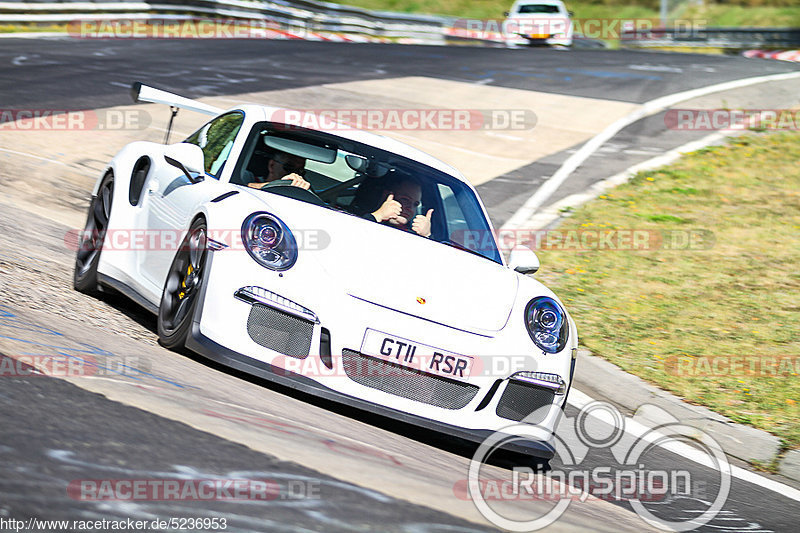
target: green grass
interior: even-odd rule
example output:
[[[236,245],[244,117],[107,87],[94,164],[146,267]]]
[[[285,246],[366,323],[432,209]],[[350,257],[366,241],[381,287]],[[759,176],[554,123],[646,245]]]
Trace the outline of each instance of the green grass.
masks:
[[[583,346],[625,369],[694,403],[704,405],[735,420],[772,432],[788,447],[800,446],[800,312],[800,132],[752,134],[732,139],[727,146],[708,148],[688,155],[669,167],[635,176],[632,181],[575,210],[560,230],[639,228],[661,233],[706,230],[705,245],[692,250],[596,251],[539,250],[542,269],[537,277],[559,294],[575,318]],[[701,364],[716,356],[794,357],[795,366],[783,368],[780,376],[754,374],[747,370],[705,376],[675,371],[676,365],[689,364],[703,374]]]
[[[702,21],[707,26],[759,26],[763,27],[800,26],[800,6],[784,7],[747,7],[713,4],[707,7],[699,6],[683,7],[671,13],[671,18]],[[340,3],[376,10],[384,10],[411,13],[427,13],[448,15],[465,18],[492,19],[502,18],[504,12],[508,10],[512,4],[512,0],[430,0],[426,1],[414,0],[340,0]],[[640,18],[659,19],[659,10],[620,1],[618,5],[567,1],[567,8],[574,11],[576,19],[631,19]]]
[[[788,7],[758,7],[726,6],[713,4],[706,6],[691,6],[675,15],[685,19],[700,19],[708,21],[708,26],[723,27],[800,27],[800,6]]]
[[[67,32],[67,24],[24,24],[18,23],[16,24],[0,24],[0,33],[39,32]]]

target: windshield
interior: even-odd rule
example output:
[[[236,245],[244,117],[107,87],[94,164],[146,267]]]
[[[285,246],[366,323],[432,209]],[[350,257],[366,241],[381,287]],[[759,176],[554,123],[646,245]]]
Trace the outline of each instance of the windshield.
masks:
[[[518,13],[525,14],[554,14],[559,13],[559,7],[555,5],[539,4],[524,4],[519,7]]]
[[[358,142],[315,131],[274,125],[269,123],[256,124],[249,136],[231,179],[231,183],[258,188],[268,193],[279,194],[323,206],[386,226],[387,231],[402,230],[479,255],[498,263],[503,263],[488,223],[475,192],[460,180],[419,162]],[[311,194],[281,180],[292,176],[300,176],[310,184]]]

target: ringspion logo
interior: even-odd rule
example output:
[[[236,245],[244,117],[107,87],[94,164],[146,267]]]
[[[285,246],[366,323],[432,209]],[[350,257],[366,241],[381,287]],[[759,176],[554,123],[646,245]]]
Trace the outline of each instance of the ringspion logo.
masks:
[[[521,422],[494,433],[481,443],[470,462],[467,479],[458,481],[452,486],[456,498],[472,501],[479,512],[495,526],[511,531],[537,531],[551,525],[559,519],[573,503],[599,499],[627,503],[642,520],[655,528],[672,531],[690,531],[709,523],[721,512],[727,500],[731,485],[731,467],[723,450],[715,440],[702,430],[683,424],[664,410],[652,405],[643,405],[667,422],[636,435],[626,430],[626,419],[618,409],[605,402],[596,401],[586,404],[575,417],[563,415],[555,434],[534,421],[544,419],[543,408],[532,413]],[[494,469],[487,467],[493,454],[520,441],[552,441],[557,462],[550,462],[550,468],[537,471],[529,466],[515,466],[503,477]],[[703,463],[716,471],[713,485],[694,478],[694,473],[675,465],[665,465],[658,452],[661,446],[688,446],[702,455]],[[597,454],[605,458],[599,466],[586,458]],[[552,506],[531,506],[530,501],[552,501]],[[670,504],[675,505],[669,519],[665,518],[664,508]]]

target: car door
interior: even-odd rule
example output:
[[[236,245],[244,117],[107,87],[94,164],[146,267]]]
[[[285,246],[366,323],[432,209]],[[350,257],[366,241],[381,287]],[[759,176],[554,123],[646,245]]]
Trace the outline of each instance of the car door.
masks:
[[[207,123],[183,142],[197,145],[203,150],[205,175],[201,181],[192,182],[177,168],[164,164],[147,185],[149,203],[147,219],[148,232],[159,242],[156,246],[147,246],[142,252],[139,262],[141,274],[160,292],[176,250],[183,237],[183,233],[196,213],[198,205],[227,191],[232,186],[220,183],[219,179],[226,165],[236,163],[229,160],[231,152],[244,120],[243,112],[235,111],[220,116]]]

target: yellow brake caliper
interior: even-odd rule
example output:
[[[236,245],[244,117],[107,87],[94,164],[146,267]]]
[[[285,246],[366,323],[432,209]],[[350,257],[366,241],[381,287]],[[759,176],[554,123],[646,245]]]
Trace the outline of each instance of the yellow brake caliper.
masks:
[[[187,276],[188,277],[193,272],[193,268],[191,264],[187,267],[186,277]],[[183,299],[185,297],[185,293],[186,292],[182,291],[178,294],[179,299]],[[185,290],[186,286],[186,278],[185,276],[181,283],[181,285]]]

